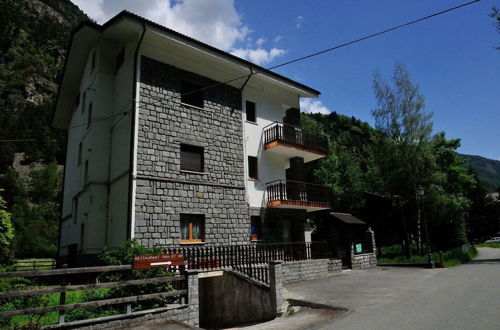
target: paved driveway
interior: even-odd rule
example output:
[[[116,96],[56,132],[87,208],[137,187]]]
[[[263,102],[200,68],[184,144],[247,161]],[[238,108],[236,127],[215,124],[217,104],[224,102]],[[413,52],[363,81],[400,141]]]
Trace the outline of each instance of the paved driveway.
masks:
[[[433,269],[379,267],[366,271],[354,271],[335,275],[325,279],[292,283],[285,286],[291,298],[301,299],[335,306],[348,308],[350,312],[320,328],[323,329],[500,329],[500,249],[480,248],[478,257],[473,261],[465,265],[446,269]]]

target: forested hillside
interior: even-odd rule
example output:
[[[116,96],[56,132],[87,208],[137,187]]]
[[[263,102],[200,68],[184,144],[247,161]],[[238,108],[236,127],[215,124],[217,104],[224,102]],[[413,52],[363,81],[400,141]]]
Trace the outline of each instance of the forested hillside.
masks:
[[[9,233],[6,217],[0,216],[0,239],[2,243],[0,262],[13,256],[21,257],[54,256],[57,250],[59,211],[61,191],[62,174],[57,165],[64,163],[65,143],[65,132],[51,127],[52,116],[58,89],[58,84],[64,63],[71,32],[82,20],[89,20],[87,16],[68,0],[1,0],[0,5],[0,194],[1,199],[0,208],[8,211],[12,223],[14,239],[8,239]],[[25,157],[20,165],[39,164],[31,170],[21,171],[13,166],[15,153],[24,153]]]
[[[461,154],[461,156],[467,160],[466,165],[471,167],[477,175],[484,188],[489,192],[498,192],[500,187],[500,161],[490,159],[478,156]]]
[[[68,0],[1,0],[0,5],[0,126],[0,173],[5,173],[12,163],[15,152],[26,152],[26,162],[40,161],[45,163],[54,162],[62,163],[64,159],[65,132],[53,129],[51,123],[55,100],[58,89],[58,83],[64,62],[71,31],[83,20],[88,20],[87,16]],[[29,141],[3,141],[6,140],[25,140]]]

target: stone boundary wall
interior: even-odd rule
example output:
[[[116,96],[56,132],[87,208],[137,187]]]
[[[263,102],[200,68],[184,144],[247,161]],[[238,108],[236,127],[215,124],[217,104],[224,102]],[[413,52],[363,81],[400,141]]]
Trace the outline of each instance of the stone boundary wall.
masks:
[[[305,280],[309,280],[321,278],[327,276],[329,272],[340,272],[342,267],[341,266],[341,259],[314,259],[316,260],[311,260],[291,262],[286,262],[281,265],[282,273],[283,283],[287,283]]]
[[[374,267],[377,265],[377,258],[376,253],[369,253],[365,254],[353,255],[352,260],[352,269],[355,270],[366,269]]]
[[[189,320],[189,305],[183,305],[178,308],[173,309],[161,312],[152,313],[144,315],[139,316],[135,316],[128,317],[126,316],[122,319],[116,320],[109,322],[93,324],[81,327],[78,327],[78,329],[90,330],[101,329],[122,329],[125,327],[139,327],[148,324],[163,322],[171,320],[188,324],[192,325],[196,322],[190,322],[193,320]]]

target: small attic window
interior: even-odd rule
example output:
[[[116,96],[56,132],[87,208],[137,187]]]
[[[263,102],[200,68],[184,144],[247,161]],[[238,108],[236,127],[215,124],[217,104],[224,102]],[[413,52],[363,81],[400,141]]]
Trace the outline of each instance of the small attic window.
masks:
[[[125,53],[125,48],[122,48],[122,49],[118,54],[116,58],[115,69],[115,75],[124,63]]]

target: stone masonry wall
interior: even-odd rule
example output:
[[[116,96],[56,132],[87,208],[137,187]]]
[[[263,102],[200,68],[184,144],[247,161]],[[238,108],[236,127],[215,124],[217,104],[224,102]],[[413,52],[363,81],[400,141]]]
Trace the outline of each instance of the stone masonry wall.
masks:
[[[281,267],[282,271],[283,283],[287,283],[305,280],[309,280],[321,278],[327,276],[329,272],[341,272],[341,260],[337,259],[316,259],[314,260],[300,261],[283,263]]]
[[[241,92],[237,89],[226,85],[204,90],[204,108],[202,109],[180,103],[181,82],[185,81],[208,87],[216,82],[203,77],[142,56],[139,113],[137,156],[137,171],[135,213],[135,238],[144,246],[169,245],[178,245],[180,238],[180,214],[205,214],[205,242],[211,244],[227,244],[250,241],[250,222],[249,209],[245,199],[244,180],[243,126],[241,116]],[[204,173],[193,173],[180,170],[180,144],[194,145],[204,148]]]
[[[375,267],[377,264],[377,260],[376,253],[368,253],[366,254],[354,255],[352,259],[352,269],[355,270],[365,269]]]

